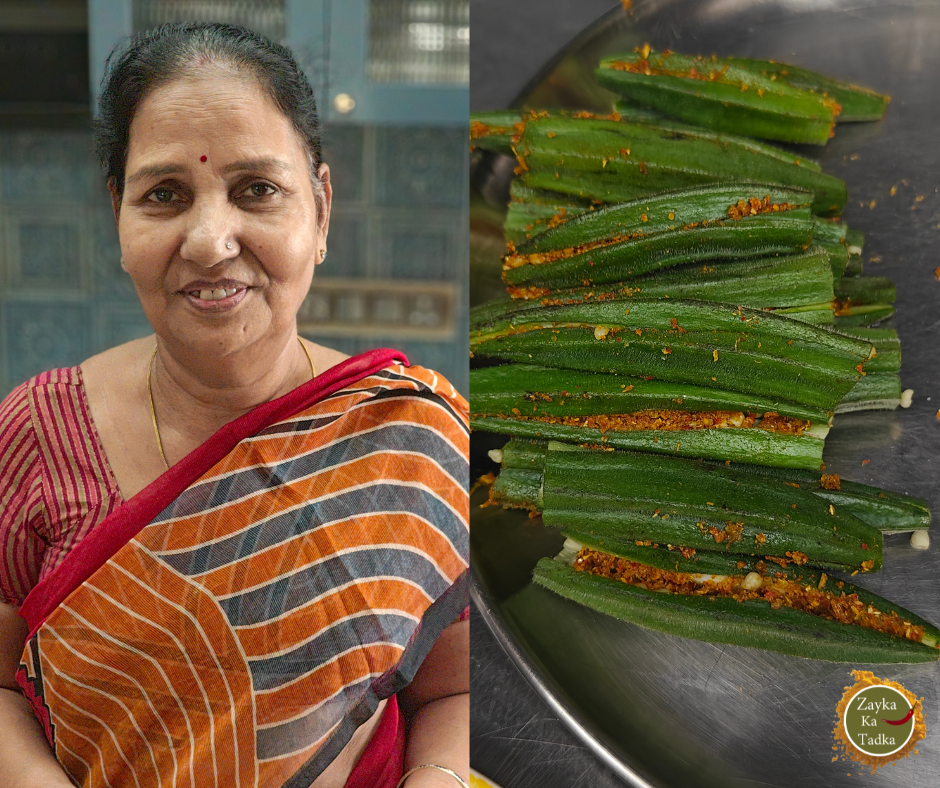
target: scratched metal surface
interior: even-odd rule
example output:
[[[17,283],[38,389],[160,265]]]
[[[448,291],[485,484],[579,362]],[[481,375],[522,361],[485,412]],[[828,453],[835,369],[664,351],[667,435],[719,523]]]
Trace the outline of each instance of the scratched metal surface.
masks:
[[[632,786],[672,786],[936,786],[940,760],[940,667],[930,666],[878,666],[831,664],[695,642],[650,632],[593,613],[530,585],[527,578],[538,557],[554,553],[562,540],[538,520],[491,509],[474,509],[472,544],[477,614],[489,627],[482,654],[475,641],[474,706],[495,691],[518,703],[518,719],[503,718],[524,768],[505,769],[505,788],[554,785],[614,785],[618,776]],[[633,16],[616,11],[579,39],[528,91],[534,106],[585,106],[597,101],[586,77],[599,57],[648,41],[654,47],[791,61],[889,93],[894,98],[884,122],[841,127],[823,150],[813,150],[826,170],[847,180],[850,198],[844,219],[866,233],[865,273],[889,276],[898,284],[896,325],[903,344],[902,382],[916,392],[910,410],[838,416],[825,450],[826,466],[846,477],[923,497],[940,514],[940,492],[936,480],[940,448],[938,339],[940,286],[933,272],[940,262],[940,154],[936,134],[940,114],[940,3],[715,1],[635,2]],[[913,756],[871,773],[853,763],[831,760],[836,705],[855,668],[898,681],[924,700],[928,735]],[[884,569],[859,583],[940,624],[940,539],[924,554],[912,550],[902,535],[887,538]],[[493,687],[485,672],[507,675],[492,652],[494,639],[503,646],[550,711],[540,710],[509,684]],[[506,169],[479,162],[472,182],[487,195],[496,195]],[[559,745],[591,776],[555,780],[566,767]],[[484,469],[485,440],[474,439],[474,465]],[[481,296],[489,286],[482,262],[473,257]],[[555,746],[558,768],[534,768],[547,759]],[[473,756],[487,734],[474,727]],[[591,763],[580,748],[586,745],[602,760]],[[554,717],[564,720],[574,735],[555,728]]]

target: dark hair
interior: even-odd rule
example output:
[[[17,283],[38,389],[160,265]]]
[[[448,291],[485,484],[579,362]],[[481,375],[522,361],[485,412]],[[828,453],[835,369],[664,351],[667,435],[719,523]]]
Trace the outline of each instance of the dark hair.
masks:
[[[248,29],[231,24],[185,22],[169,24],[135,35],[114,50],[107,60],[95,124],[95,148],[108,180],[113,179],[119,195],[123,193],[131,122],[141,101],[156,88],[194,71],[202,59],[231,65],[252,75],[294,127],[308,149],[315,192],[320,183],[316,175],[321,159],[320,126],[312,88],[288,49]]]

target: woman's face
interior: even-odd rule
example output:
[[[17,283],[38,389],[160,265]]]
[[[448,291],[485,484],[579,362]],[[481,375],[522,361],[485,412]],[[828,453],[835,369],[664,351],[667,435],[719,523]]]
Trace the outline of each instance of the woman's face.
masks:
[[[196,361],[206,353],[224,355],[248,348],[258,351],[277,348],[296,330],[295,318],[326,244],[331,193],[328,168],[323,164],[319,173],[326,192],[319,212],[305,147],[289,121],[251,78],[211,65],[203,73],[179,79],[155,90],[140,103],[130,129],[124,194],[119,203],[112,187],[122,253],[122,265],[132,279],[147,316],[160,339]]]

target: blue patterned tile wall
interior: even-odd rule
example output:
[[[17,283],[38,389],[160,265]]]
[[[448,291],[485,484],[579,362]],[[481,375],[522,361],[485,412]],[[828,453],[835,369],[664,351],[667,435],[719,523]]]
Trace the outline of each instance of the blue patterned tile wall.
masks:
[[[90,329],[91,310],[86,303],[63,302],[50,299],[29,301],[11,299],[4,303],[2,331],[7,390],[26,379],[48,369],[76,364],[91,354]]]
[[[379,130],[376,149],[376,202],[384,206],[444,208],[460,209],[466,202],[467,194],[456,187],[466,179],[468,150],[465,130],[461,128],[448,128],[389,127]]]
[[[318,281],[332,295],[321,306],[312,300],[308,312],[315,317],[326,309],[322,331],[316,321],[302,324],[304,336],[351,354],[382,345],[402,349],[415,364],[437,369],[467,394],[467,156],[466,135],[463,129],[338,126],[324,129],[324,160],[331,165],[334,199],[328,259],[318,270],[310,297],[316,297]],[[101,350],[152,333],[127,276],[120,267],[120,249],[109,199],[93,151],[90,131],[0,131],[0,397],[24,380],[51,367],[75,365]],[[426,289],[436,299],[451,299],[440,324],[423,319],[407,324]],[[376,296],[376,279],[389,283],[384,299]]]

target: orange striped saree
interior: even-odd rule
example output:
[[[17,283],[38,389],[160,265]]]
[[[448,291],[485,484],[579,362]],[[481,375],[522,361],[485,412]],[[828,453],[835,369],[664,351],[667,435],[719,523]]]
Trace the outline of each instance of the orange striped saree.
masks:
[[[467,606],[467,404],[446,381],[421,367],[405,368],[394,351],[374,351],[346,361],[280,399],[265,404],[227,426],[105,520],[26,598],[21,611],[31,629],[17,677],[64,769],[83,788],[306,788],[328,765],[381,702],[408,684],[442,630]]]

